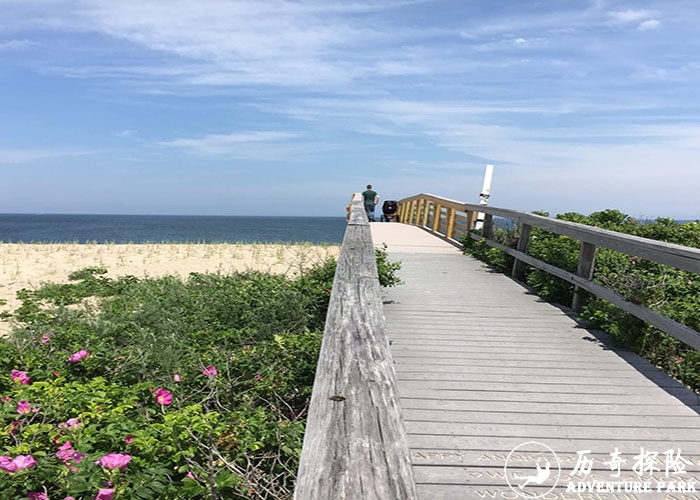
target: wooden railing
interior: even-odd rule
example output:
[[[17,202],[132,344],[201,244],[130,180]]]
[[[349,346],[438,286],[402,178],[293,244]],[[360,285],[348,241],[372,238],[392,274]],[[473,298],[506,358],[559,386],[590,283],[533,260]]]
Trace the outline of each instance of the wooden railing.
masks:
[[[360,197],[356,196],[351,207],[351,217],[347,227],[338,261],[310,405],[295,492],[295,500],[361,499],[366,500],[413,500],[417,498],[404,426],[396,390],[395,374],[386,331],[374,250],[368,221]]]
[[[523,212],[454,201],[427,194],[421,194],[399,201],[398,213],[400,222],[421,226],[440,234],[453,241],[461,241],[466,234],[476,240],[484,239],[487,245],[501,250],[515,259],[511,274],[515,279],[522,279],[524,263],[540,269],[571,283],[576,286],[572,308],[579,312],[583,303],[580,290],[585,290],[611,303],[696,349],[700,349],[700,333],[693,330],[651,309],[627,301],[617,293],[592,281],[596,247],[606,248],[680,269],[700,274],[700,249],[667,243]],[[570,237],[582,242],[577,272],[572,273],[527,255],[530,232],[533,227]],[[516,250],[491,240],[493,216],[506,218],[518,225],[520,233]],[[482,235],[473,233],[478,213],[484,213]]]

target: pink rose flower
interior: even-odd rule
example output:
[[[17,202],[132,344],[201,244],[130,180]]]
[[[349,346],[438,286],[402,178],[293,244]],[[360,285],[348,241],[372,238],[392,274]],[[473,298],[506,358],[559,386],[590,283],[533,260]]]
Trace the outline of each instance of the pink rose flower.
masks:
[[[112,500],[113,498],[114,493],[115,489],[104,489],[100,488],[96,497],[96,500]]]
[[[0,457],[0,469],[4,470],[8,472],[13,473],[19,470],[31,468],[35,466],[37,462],[35,460],[31,455],[19,455],[12,459],[7,456]]]
[[[172,393],[164,388],[160,388],[155,391],[155,397],[157,402],[162,405],[170,405],[172,402]]]
[[[46,493],[42,492],[31,492],[27,494],[27,498],[31,500],[48,500],[48,497]]]
[[[66,442],[57,449],[62,450],[60,451],[72,449],[72,443],[69,441]]]
[[[18,402],[17,407],[17,413],[22,414],[27,414],[31,412],[32,411],[30,403],[24,400],[22,400]]]
[[[210,366],[205,367],[202,372],[205,377],[210,378],[215,377],[218,373],[216,369],[213,365],[208,365]]]
[[[178,374],[174,374],[174,378],[173,376],[174,381],[179,383],[180,381],[181,383],[181,376]]]
[[[45,333],[46,334],[43,334],[40,341],[42,344],[46,344],[51,342],[51,338],[49,334]]]
[[[28,384],[32,381],[31,380],[27,375],[27,371],[11,370],[11,376],[14,382],[18,382],[21,384]]]
[[[78,454],[76,450],[72,449],[72,442],[68,441],[62,445],[57,449],[59,450],[55,455],[64,462],[64,464],[68,462],[72,459]]]
[[[127,435],[125,438],[125,442],[127,445],[132,443],[136,436],[132,435]]]
[[[122,470],[125,469],[132,458],[130,455],[115,453],[111,453],[104,456],[94,464],[98,464],[107,469],[118,469]]]
[[[68,361],[72,363],[77,363],[79,362],[88,356],[89,356],[89,352],[84,349],[77,352],[76,352],[69,357]]]

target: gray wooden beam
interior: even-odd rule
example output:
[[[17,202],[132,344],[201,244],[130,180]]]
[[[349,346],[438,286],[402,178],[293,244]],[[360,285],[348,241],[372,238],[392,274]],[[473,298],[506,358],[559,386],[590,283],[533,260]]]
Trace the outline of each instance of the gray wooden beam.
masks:
[[[396,378],[386,330],[373,244],[368,223],[360,202],[355,200],[339,257],[309,411],[295,493],[296,500],[360,499],[367,500],[415,500],[417,496],[402,416],[396,389]]]

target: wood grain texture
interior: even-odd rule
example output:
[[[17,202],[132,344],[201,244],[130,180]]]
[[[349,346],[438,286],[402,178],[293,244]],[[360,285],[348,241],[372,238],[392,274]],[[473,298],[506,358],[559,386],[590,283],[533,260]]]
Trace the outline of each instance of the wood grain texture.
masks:
[[[361,204],[355,201],[338,262],[310,406],[295,493],[296,500],[360,499],[377,500],[411,500],[417,498],[404,427],[396,389],[395,373],[386,331],[373,246],[368,223]]]

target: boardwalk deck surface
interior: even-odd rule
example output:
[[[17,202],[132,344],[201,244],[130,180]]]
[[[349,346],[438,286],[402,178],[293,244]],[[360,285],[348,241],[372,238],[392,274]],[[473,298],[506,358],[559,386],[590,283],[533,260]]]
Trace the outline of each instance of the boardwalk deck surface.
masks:
[[[531,498],[590,500],[700,499],[700,469],[700,398],[633,353],[611,347],[602,333],[583,329],[567,309],[548,304],[506,276],[491,272],[486,266],[421,228],[395,223],[373,223],[371,227],[375,246],[387,243],[390,259],[402,261],[401,278],[406,284],[385,290],[385,311],[416,482],[421,500],[449,500]],[[534,481],[538,466],[544,471],[549,461],[550,476],[538,486]],[[583,472],[573,475],[580,456]],[[675,490],[685,487],[691,491],[667,491],[672,483]],[[624,491],[628,488],[648,489],[652,491]],[[530,475],[534,479],[520,489]]]

